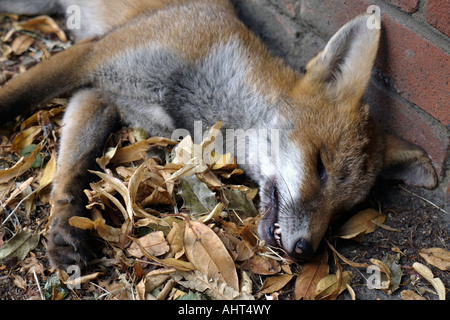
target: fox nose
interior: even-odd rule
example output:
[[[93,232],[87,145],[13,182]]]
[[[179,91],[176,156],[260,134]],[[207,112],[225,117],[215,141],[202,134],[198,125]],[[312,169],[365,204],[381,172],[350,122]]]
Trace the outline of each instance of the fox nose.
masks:
[[[296,260],[301,261],[308,260],[313,256],[314,252],[314,250],[312,244],[307,240],[303,238],[300,238],[297,242],[294,248],[294,249],[289,255]]]

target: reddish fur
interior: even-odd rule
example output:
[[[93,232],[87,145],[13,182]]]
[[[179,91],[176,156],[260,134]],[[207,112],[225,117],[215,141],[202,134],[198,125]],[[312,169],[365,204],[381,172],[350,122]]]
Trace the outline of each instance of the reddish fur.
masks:
[[[370,118],[368,106],[361,100],[370,78],[372,65],[377,51],[379,31],[367,32],[358,25],[339,34],[349,43],[347,50],[339,51],[339,37],[333,37],[325,49],[308,64],[304,78],[281,60],[270,55],[265,46],[237,18],[228,0],[174,1],[176,0],[98,1],[99,14],[111,28],[119,26],[117,30],[102,38],[81,42],[7,83],[0,91],[0,110],[8,119],[32,106],[63,92],[77,88],[89,82],[89,76],[98,68],[126,50],[133,50],[150,43],[160,43],[176,52],[180,56],[195,63],[224,40],[239,39],[244,43],[252,66],[246,76],[247,83],[271,102],[286,101],[273,114],[281,114],[295,123],[295,129],[289,137],[302,153],[304,183],[300,186],[301,204],[300,211],[311,216],[308,241],[316,248],[336,212],[348,209],[367,195],[376,177],[383,168],[406,165],[408,171],[396,170],[394,176],[415,185],[435,187],[437,180],[429,159],[423,151],[381,132]],[[71,260],[81,263],[85,257],[71,247],[83,247],[82,237],[68,225],[68,219],[83,210],[83,203],[71,200],[74,194],[81,194],[90,156],[82,156],[94,151],[115,121],[116,113],[96,99],[95,95],[89,95],[80,106],[80,110],[73,118],[60,153],[58,170],[54,185],[52,215],[54,226],[49,244],[49,251],[54,265],[59,266]],[[80,139],[78,135],[89,121],[97,122],[102,136],[98,140]],[[211,18],[205,21],[198,19],[197,2],[207,3]],[[321,183],[317,175],[318,157],[319,152],[327,173],[326,184]],[[70,158],[70,146],[77,148],[78,158]],[[338,68],[345,59],[349,59],[346,70]],[[177,6],[183,2],[191,6],[185,11]],[[151,15],[139,21],[140,14]]]

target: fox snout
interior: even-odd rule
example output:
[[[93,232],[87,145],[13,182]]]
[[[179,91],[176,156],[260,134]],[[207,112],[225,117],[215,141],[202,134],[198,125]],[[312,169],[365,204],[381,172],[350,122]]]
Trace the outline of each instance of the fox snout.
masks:
[[[298,200],[292,199],[281,194],[276,186],[273,183],[268,189],[268,201],[262,206],[262,217],[258,227],[258,234],[261,240],[270,246],[279,248],[294,260],[300,262],[308,260],[313,256],[320,243],[320,242],[328,227],[329,223],[329,218],[332,214],[323,214],[318,210],[304,206]]]

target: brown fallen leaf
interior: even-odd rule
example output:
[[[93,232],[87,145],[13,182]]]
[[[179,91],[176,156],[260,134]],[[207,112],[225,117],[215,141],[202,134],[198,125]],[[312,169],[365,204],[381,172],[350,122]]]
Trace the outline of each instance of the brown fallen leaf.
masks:
[[[186,221],[184,240],[185,253],[188,259],[197,270],[204,274],[210,279],[217,279],[226,283],[232,288],[238,291],[239,289],[239,285],[238,278],[234,262],[224,245],[216,233],[203,223],[195,221]]]
[[[140,281],[136,287],[137,295],[137,300],[154,300],[154,298],[151,294],[155,289],[165,283],[172,273],[176,272],[176,269],[172,268],[162,268],[151,271],[145,275],[145,277]]]
[[[11,46],[12,50],[15,55],[20,55],[27,51],[30,46],[34,43],[34,38],[31,37],[27,35],[23,34],[23,35],[18,36],[13,42]]]
[[[131,199],[130,191],[128,189],[121,180],[112,176],[98,171],[94,171],[88,170],[90,172],[97,175],[106,182],[121,195],[125,202],[125,208],[121,205],[119,201],[113,197],[109,197],[106,193],[103,195],[108,196],[108,198],[116,204],[123,214],[125,219],[129,219],[132,221],[134,220],[134,216],[133,203]],[[91,183],[91,188],[93,185]]]
[[[56,107],[49,110],[42,110],[38,111],[31,116],[25,120],[20,124],[20,130],[24,130],[34,125],[38,124],[40,119],[44,117],[52,118],[64,112],[66,108],[63,106],[67,105],[67,99],[54,99],[52,100],[55,104],[64,105],[61,107]]]
[[[154,256],[160,256],[168,252],[170,248],[166,240],[162,231],[156,231],[148,234],[140,238],[139,239],[141,246],[148,252]],[[137,258],[140,258],[144,256],[140,246],[135,242],[133,242],[128,249],[128,253]]]
[[[30,177],[30,178],[23,182],[18,185],[11,194],[8,199],[0,204],[0,212],[4,210],[12,200],[13,200],[19,195],[27,188],[30,186],[34,179],[34,177]]]
[[[24,173],[29,169],[30,169],[34,162],[36,158],[36,157],[42,148],[42,143],[41,141],[34,149],[27,158],[23,157],[12,167],[11,168],[0,171],[0,183],[4,183],[23,174]]]
[[[212,300],[233,300],[239,296],[239,291],[227,285],[227,283],[220,281],[216,278],[211,279],[211,278],[197,270],[193,272],[178,272],[171,275],[174,280],[178,283],[184,287],[191,289],[198,292],[202,292],[209,296]]]
[[[115,164],[126,163],[139,160],[145,158],[146,153],[149,149],[149,141],[145,140],[142,140],[131,145],[116,149],[115,152],[110,160],[110,163]]]
[[[426,299],[418,294],[411,290],[405,290],[400,293],[402,300],[426,300]]]
[[[342,277],[339,290],[338,289],[339,282],[337,274],[329,274],[321,279],[318,283],[316,287],[315,294],[315,299],[319,300],[324,299],[328,296],[332,295],[335,291],[337,292],[336,297],[344,291],[350,283],[352,275],[351,272],[344,271],[342,273]]]
[[[129,237],[140,246],[141,250],[147,258],[161,264],[162,265],[168,268],[174,268],[180,271],[184,271],[187,272],[195,270],[195,268],[192,263],[172,258],[168,258],[160,259],[150,254],[140,243],[139,239],[137,239],[133,238]]]
[[[168,242],[170,246],[170,250],[168,256],[169,257],[173,257],[178,258],[184,254],[184,245],[183,247],[184,236],[185,224],[183,223],[178,223],[174,222],[172,225],[172,229],[171,230],[167,236],[167,242]]]
[[[12,274],[13,282],[14,285],[19,288],[26,291],[27,289],[27,284],[26,280],[19,276],[20,275]]]
[[[352,287],[348,284],[345,286],[347,286],[347,290],[348,290],[351,297],[351,300],[356,300],[356,295]]]
[[[100,237],[107,241],[114,242],[120,242],[120,236],[121,230],[110,226],[106,224],[104,218],[97,218],[93,221],[85,217],[75,216],[69,219],[69,223],[71,226],[85,230],[96,230]]]
[[[446,250],[442,248],[424,248],[419,251],[419,253],[426,261],[428,263],[444,271],[450,271],[450,251]]]
[[[295,287],[295,299],[314,300],[315,298],[315,293],[317,285],[321,279],[325,277],[329,272],[328,258],[328,254],[325,250],[324,253],[315,257],[313,260],[303,265],[302,269],[299,276],[297,276]]]
[[[432,272],[429,268],[422,264],[417,262],[413,263],[413,268],[423,277],[429,282],[430,282],[435,289],[439,298],[439,300],[445,300],[446,294],[445,288],[443,283],[441,279],[437,278],[435,278]]]
[[[31,31],[36,31],[34,30],[40,31],[44,33],[52,33],[56,34],[61,41],[67,42],[67,38],[65,34],[58,25],[51,17],[47,16],[39,16],[24,22],[18,23],[24,30]]]
[[[281,271],[281,267],[279,263],[275,260],[268,257],[263,256],[259,255],[254,255],[243,264],[242,267],[251,271],[255,274],[262,275],[273,275],[278,273]]]
[[[89,274],[72,279],[67,275],[67,278],[65,274],[64,276],[64,280],[62,280],[64,284],[69,285],[67,286],[75,287],[75,288],[81,285],[82,284],[86,283],[95,279],[99,277],[98,276],[102,274],[102,272],[94,272],[96,273]]]
[[[260,293],[267,294],[268,294],[281,290],[294,276],[295,275],[286,274],[282,274],[284,275],[275,276],[266,278],[260,290]]]
[[[367,209],[357,213],[344,223],[341,227],[337,233],[336,237],[347,239],[351,239],[356,237],[360,235],[368,234],[376,230],[378,226],[372,221],[374,220],[380,223],[384,223],[386,216],[376,210],[372,209]]]
[[[32,250],[36,247],[40,239],[40,234],[26,230],[21,230],[15,235],[3,244],[0,248],[0,264],[11,259],[16,259],[21,262],[28,254]]]
[[[51,156],[51,158],[47,163],[42,176],[40,180],[39,181],[39,187],[37,191],[35,192],[39,192],[42,189],[49,185],[53,180],[56,172],[56,155],[54,152]]]
[[[325,239],[325,240],[332,251],[343,261],[347,264],[353,267],[362,268],[368,268],[369,266],[369,264],[363,263],[358,263],[350,260],[342,255]]]

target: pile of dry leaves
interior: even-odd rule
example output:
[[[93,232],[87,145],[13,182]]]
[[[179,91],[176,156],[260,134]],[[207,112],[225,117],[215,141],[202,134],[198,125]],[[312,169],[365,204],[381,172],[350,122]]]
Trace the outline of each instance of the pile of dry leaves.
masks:
[[[348,298],[357,299],[352,286],[353,270],[369,270],[373,276],[364,285],[393,294],[400,286],[422,279],[428,282],[427,290],[440,299],[445,299],[446,291],[444,285],[425,264],[431,265],[447,272],[450,268],[450,252],[439,247],[419,250],[424,263],[415,262],[409,270],[409,281],[399,263],[402,251],[394,247],[383,261],[369,258],[363,263],[354,262],[337,251],[334,244],[341,238],[363,241],[364,236],[381,227],[394,233],[399,231],[384,224],[387,216],[377,210],[369,209],[359,212],[327,237],[327,246],[310,262],[300,265],[291,261],[281,252],[268,247],[254,234],[259,217],[257,189],[248,181],[229,155],[215,154],[212,150],[212,143],[221,123],[214,124],[201,145],[194,145],[189,136],[180,142],[158,137],[146,137],[139,128],[124,129],[111,136],[98,163],[101,170],[90,171],[99,177],[85,191],[91,218],[75,217],[69,221],[75,227],[91,230],[92,234],[105,244],[102,257],[98,258],[95,271],[57,270],[51,269],[45,256],[50,186],[55,173],[57,146],[67,99],[59,98],[47,103],[44,109],[25,119],[18,120],[14,127],[5,127],[1,129],[0,162],[0,298],[5,299],[321,299],[336,299],[345,291],[349,292]],[[64,34],[52,18],[44,17],[18,22],[19,16],[4,17],[0,25],[2,45],[0,76],[3,82],[67,46]],[[419,289],[401,291],[402,299],[424,299]]]

